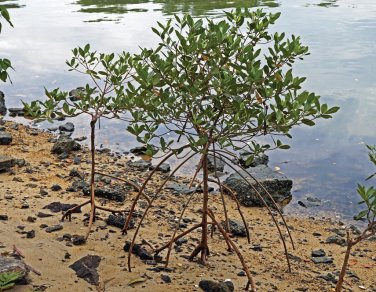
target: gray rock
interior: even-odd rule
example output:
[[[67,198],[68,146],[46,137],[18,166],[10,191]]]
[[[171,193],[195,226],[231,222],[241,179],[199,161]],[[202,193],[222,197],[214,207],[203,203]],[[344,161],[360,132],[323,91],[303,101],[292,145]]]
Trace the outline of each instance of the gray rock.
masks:
[[[324,256],[319,256],[321,257],[313,257],[311,258],[314,263],[317,264],[324,264],[333,263],[333,258]]]
[[[59,224],[51,226],[50,226],[45,229],[46,232],[49,233],[61,230],[63,229],[63,225]]]
[[[145,171],[149,169],[152,166],[151,161],[147,161],[140,159],[142,160],[132,161],[128,161],[127,164],[130,168],[141,171]]]
[[[163,163],[158,167],[157,171],[159,171],[163,173],[167,173],[170,172],[171,168],[169,164],[165,163]],[[156,166],[152,165],[153,166],[150,166],[149,170],[154,170]]]
[[[189,188],[186,185],[173,182],[172,183],[168,183],[165,189],[167,189],[171,190],[173,194],[180,194],[184,195],[191,194],[196,191],[196,188]]]
[[[246,228],[243,223],[242,221],[231,219],[229,219],[229,226],[230,230],[229,231],[235,236],[244,237],[247,235]],[[224,227],[226,226],[225,221],[221,221],[223,222],[221,223]]]
[[[12,135],[6,132],[0,132],[0,145],[9,145],[12,141]]]
[[[0,92],[0,115],[4,115],[3,116],[6,114],[7,110],[5,103],[5,96],[3,92],[1,90]]]
[[[96,287],[99,283],[99,276],[97,270],[96,270],[102,258],[96,255],[88,255],[80,259],[71,265],[69,267],[75,271],[78,277],[83,279],[92,285],[96,285]]]
[[[346,241],[345,238],[342,237],[338,235],[331,235],[333,236],[329,236],[326,240],[326,243],[331,244],[335,244],[339,245],[344,246],[346,245]]]
[[[134,244],[132,251],[132,253],[139,257],[142,260],[152,260],[154,259],[152,255],[143,247],[139,244]],[[127,241],[124,246],[123,248],[125,252],[129,252],[131,245],[132,244],[128,241]]]
[[[59,138],[53,146],[51,152],[55,154],[60,154],[65,153],[69,154],[72,151],[76,151],[81,149],[81,145],[68,137],[64,136],[60,136]]]
[[[61,131],[68,132],[73,132],[75,128],[74,124],[72,122],[68,122],[64,124],[59,126],[59,130]]]
[[[324,257],[326,254],[324,250],[322,249],[318,249],[320,250],[314,250],[311,252],[311,256],[314,257]]]
[[[277,203],[291,199],[292,180],[281,174],[276,172],[264,165],[259,165],[248,170],[248,172],[256,178],[266,189]],[[236,173],[231,174],[224,182],[224,184],[235,192],[240,203],[246,206],[263,206],[262,202],[258,196],[254,188],[260,193],[268,205],[272,205],[271,201],[261,187],[244,171],[240,171],[240,175]],[[241,177],[241,175],[246,178],[247,182]]]
[[[109,225],[117,227],[122,229],[124,227],[126,220],[125,216],[119,215],[110,214],[106,220],[106,223]],[[134,222],[135,221],[131,220],[129,226],[129,228],[134,228]]]
[[[246,165],[246,162],[248,158],[251,154],[250,153],[246,151],[242,151],[239,156],[239,162],[242,166],[247,168],[250,167],[255,167],[260,165],[264,165],[267,166],[269,161],[269,157],[265,154],[261,154],[254,157],[252,162],[248,165]]]
[[[77,87],[77,88],[70,91],[69,94],[69,99],[74,102],[80,100],[82,96],[86,94],[86,91],[84,87]]]
[[[75,245],[81,245],[85,244],[86,240],[84,236],[80,235],[73,235],[71,239],[72,243]]]
[[[172,281],[170,276],[166,274],[161,274],[161,278],[164,283],[171,283]]]
[[[317,278],[321,278],[328,282],[332,282],[332,283],[336,284],[338,280],[336,276],[331,273],[327,273],[327,274],[317,276],[319,277]]]
[[[217,156],[215,160],[214,157],[214,155],[208,155],[208,170],[211,172],[215,172],[215,171],[219,172],[223,172],[224,170],[225,164],[222,159],[221,159],[218,157]]]
[[[13,117],[18,116],[24,116],[25,114],[24,109],[22,108],[8,108],[9,114],[9,115]]]
[[[35,237],[35,231],[33,230],[29,230],[31,231],[26,232],[26,237],[30,239]]]
[[[58,213],[56,212],[66,211],[78,205],[76,204],[63,204],[59,202],[53,202],[43,207],[43,209],[47,209],[51,211],[51,212]],[[76,208],[73,213],[81,213],[81,208]]]
[[[199,282],[199,286],[203,291],[208,292],[233,292],[234,290],[234,285],[231,281],[217,282],[209,280],[202,280]]]
[[[113,188],[108,187],[105,187],[101,188],[95,188],[95,195],[96,197],[100,197],[119,202],[124,202],[125,200],[126,195],[125,194],[121,189],[113,187]],[[84,187],[83,190],[84,195],[89,196],[90,194],[90,187]]]
[[[54,191],[58,191],[62,190],[62,187],[58,184],[54,184],[53,186],[52,184],[51,190]]]
[[[10,168],[14,166],[14,163],[15,159],[9,156],[6,156],[0,155],[0,172],[4,171],[8,171]]]
[[[4,257],[0,255],[0,274],[9,273],[19,273],[19,276],[16,282],[26,282],[25,278],[26,278],[29,272],[29,270],[25,264],[21,261],[16,259],[5,257]]]
[[[137,155],[144,155],[147,150],[147,147],[145,146],[137,146],[139,147],[135,147],[131,149],[130,148],[130,153]]]

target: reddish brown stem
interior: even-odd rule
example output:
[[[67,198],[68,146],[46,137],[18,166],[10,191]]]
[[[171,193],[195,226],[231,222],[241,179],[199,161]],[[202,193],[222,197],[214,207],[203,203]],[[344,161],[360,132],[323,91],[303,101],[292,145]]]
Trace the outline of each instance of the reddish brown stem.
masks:
[[[128,254],[128,270],[131,271],[131,252],[133,249],[135,242],[143,221],[144,220],[154,201],[155,201],[159,194],[162,190],[164,186],[171,178],[180,168],[197,154],[198,153],[193,153],[180,163],[170,174],[164,181],[162,184],[151,199],[151,203],[148,205],[141,218],[139,223],[136,228],[130,247]],[[143,186],[145,189],[146,184],[146,181]],[[129,215],[133,214],[132,213],[132,210],[131,210]],[[142,186],[140,190],[143,190]]]
[[[243,267],[243,269],[247,276],[248,280],[251,285],[251,291],[256,291],[256,287],[254,281],[246,264],[243,256],[240,251],[236,245],[231,239],[223,228],[217,221],[215,218],[214,214],[210,209],[210,212],[208,212],[208,216],[212,219],[213,223],[217,226],[219,230],[227,241],[230,243],[233,249],[237,255]]]

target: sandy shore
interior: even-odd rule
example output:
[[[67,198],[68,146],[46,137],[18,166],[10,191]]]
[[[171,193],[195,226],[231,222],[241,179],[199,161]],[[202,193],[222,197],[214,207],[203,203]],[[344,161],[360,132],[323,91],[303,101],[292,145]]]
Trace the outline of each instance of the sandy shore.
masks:
[[[73,167],[87,177],[90,167],[90,159],[87,149],[72,152],[68,158],[61,160],[51,153],[51,134],[19,125],[17,130],[7,121],[5,128],[14,138],[10,145],[0,145],[0,154],[26,160],[26,166],[15,166],[9,171],[0,173],[0,215],[7,215],[9,219],[0,221],[0,254],[5,255],[11,253],[13,244],[25,255],[24,261],[42,274],[29,273],[29,284],[17,286],[14,291],[66,291],[173,291],[202,291],[198,286],[201,279],[223,280],[230,279],[234,283],[235,291],[240,291],[245,287],[246,279],[241,273],[242,269],[235,253],[226,251],[226,244],[217,230],[209,241],[210,255],[207,267],[195,262],[189,262],[186,258],[197,244],[200,234],[196,231],[186,237],[187,242],[181,245],[178,253],[173,249],[168,271],[157,272],[149,269],[156,267],[141,261],[138,257],[132,256],[132,272],[127,271],[127,254],[123,249],[124,243],[132,238],[134,229],[122,236],[120,229],[105,223],[108,213],[100,211],[88,241],[83,245],[74,245],[62,235],[85,235],[87,228],[83,220],[89,211],[89,206],[82,207],[82,213],[73,214],[72,221],[61,222],[61,213],[52,213],[43,207],[53,202],[70,203],[81,203],[88,199],[80,192],[66,192],[73,179],[69,174]],[[339,271],[345,252],[345,246],[326,243],[327,237],[343,232],[344,227],[333,221],[291,217],[286,218],[295,241],[296,249],[292,249],[290,242],[285,234],[289,249],[292,273],[288,273],[282,243],[267,211],[261,208],[242,208],[250,228],[251,244],[243,237],[232,237],[242,252],[252,272],[259,291],[333,291],[334,283],[326,280],[322,276]],[[182,195],[174,195],[165,190],[145,220],[137,241],[145,240],[155,247],[167,242],[173,230],[173,222],[178,216],[187,197]],[[346,279],[345,288],[351,291],[376,291],[376,241],[366,241],[355,247],[350,262],[350,274]],[[134,180],[141,184],[147,174],[127,168],[127,157],[98,153],[99,169],[103,172],[113,174],[120,171],[122,177]],[[86,255],[99,255],[101,259],[98,269],[99,285],[95,286],[78,277],[69,266]],[[185,215],[188,228],[200,220],[200,194],[196,194]],[[332,264],[316,264],[312,261],[311,252],[322,248],[328,257],[334,258]],[[107,207],[127,209],[136,193],[128,190],[125,203],[117,203],[97,198]],[[212,194],[210,205],[220,220],[221,207],[219,196]],[[230,218],[240,219],[233,201],[227,197]],[[44,225],[50,226],[61,223],[64,229],[47,234]],[[163,178],[160,174],[150,185],[148,191],[153,193]],[[142,277],[145,281],[129,286],[129,281]],[[38,217],[38,211],[53,215],[45,218]],[[111,180],[107,186],[122,185],[119,181]],[[35,231],[35,237],[27,238],[26,231]],[[163,281],[161,275],[169,275],[171,283]],[[50,188],[57,183],[62,190],[54,191]],[[140,214],[144,211],[142,202],[136,209]],[[74,157],[81,157],[80,165],[74,164]],[[99,187],[106,183],[99,181]],[[255,246],[262,246],[259,251]],[[166,256],[165,250],[161,255]]]

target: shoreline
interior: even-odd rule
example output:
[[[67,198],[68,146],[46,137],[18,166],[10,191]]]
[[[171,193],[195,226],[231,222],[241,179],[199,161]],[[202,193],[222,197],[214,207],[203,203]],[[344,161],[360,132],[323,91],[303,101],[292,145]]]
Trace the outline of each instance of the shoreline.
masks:
[[[201,279],[224,280],[229,278],[234,282],[236,292],[246,285],[246,278],[241,275],[241,266],[234,254],[227,251],[219,233],[215,233],[209,244],[212,253],[207,267],[186,260],[182,255],[188,255],[195,246],[199,233],[187,237],[188,242],[173,250],[168,272],[149,271],[154,266],[143,263],[139,258],[132,256],[132,263],[135,268],[131,273],[126,271],[127,253],[123,251],[124,241],[132,239],[133,229],[126,235],[122,236],[119,228],[106,224],[107,213],[99,212],[101,219],[95,222],[93,231],[85,245],[72,245],[71,240],[64,239],[64,235],[82,235],[87,231],[82,220],[89,210],[87,206],[82,208],[83,213],[74,214],[71,222],[62,222],[63,230],[49,233],[39,226],[61,224],[59,212],[44,218],[38,216],[39,212],[49,212],[42,208],[52,202],[71,203],[79,203],[88,199],[79,192],[66,191],[71,185],[74,179],[69,174],[74,167],[84,174],[88,172],[90,165],[89,156],[86,147],[61,160],[50,152],[52,134],[19,124],[18,129],[12,129],[13,122],[6,122],[5,129],[14,136],[11,145],[0,145],[0,155],[6,155],[25,160],[26,166],[13,166],[9,172],[0,173],[0,215],[8,215],[8,220],[0,220],[0,250],[2,254],[15,245],[25,254],[25,261],[33,267],[41,272],[41,276],[29,273],[31,284],[24,286],[18,285],[13,291],[29,291],[43,284],[47,287],[46,291],[56,291],[73,287],[80,291],[95,290],[96,287],[77,277],[69,265],[84,256],[92,253],[102,258],[98,268],[99,284],[105,287],[105,291],[117,291],[128,288],[133,291],[202,291],[197,286]],[[243,211],[250,227],[251,245],[247,243],[245,237],[233,237],[242,251],[258,285],[259,292],[279,289],[283,291],[331,291],[334,283],[319,277],[339,270],[343,259],[345,247],[335,244],[325,243],[327,238],[343,231],[343,226],[330,219],[325,220],[305,218],[288,215],[286,219],[292,230],[297,250],[289,249],[293,273],[288,273],[282,245],[267,213],[261,208],[244,208]],[[187,197],[174,195],[165,189],[156,207],[150,213],[137,243],[144,239],[155,246],[167,241],[173,229],[173,224],[179,215],[179,203]],[[353,264],[348,268],[360,277],[346,277],[345,288],[350,286],[353,291],[365,291],[358,286],[366,287],[367,291],[376,291],[376,287],[372,280],[375,276],[376,258],[373,252],[375,242],[368,241],[361,243],[354,251]],[[109,153],[97,151],[99,163],[103,170],[112,173],[121,172],[140,184],[145,176],[145,172],[130,169],[127,164],[128,158]],[[187,226],[199,220],[199,193],[187,211]],[[323,264],[316,264],[312,261],[311,252],[320,248],[326,251],[327,256],[333,258],[333,263]],[[105,206],[120,208],[128,207],[134,192],[128,190],[124,204],[98,198]],[[239,219],[233,202],[228,198],[230,218]],[[121,185],[112,180],[108,183],[101,179],[98,186],[120,187]],[[218,196],[212,195],[213,210],[220,210],[219,200]],[[130,280],[140,278],[146,279],[131,288],[128,284]],[[162,173],[149,187],[151,191],[162,178]],[[161,274],[168,274],[172,283],[165,283]],[[34,230],[35,237],[27,238],[26,232]],[[50,189],[57,184],[62,188],[56,191]],[[75,157],[80,157],[81,163],[75,165]],[[261,251],[251,249],[260,245]],[[139,212],[143,210],[142,206],[138,206]],[[43,196],[41,189],[48,193]]]

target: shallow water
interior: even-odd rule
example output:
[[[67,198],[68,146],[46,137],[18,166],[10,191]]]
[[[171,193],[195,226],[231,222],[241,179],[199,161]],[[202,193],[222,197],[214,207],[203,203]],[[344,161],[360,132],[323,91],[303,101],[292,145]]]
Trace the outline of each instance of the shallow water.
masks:
[[[24,1],[0,1],[1,5],[8,5],[15,28],[4,27],[0,39],[1,56],[10,58],[16,71],[11,73],[13,84],[1,84],[1,90],[6,93],[8,107],[20,106],[20,100],[30,101],[37,98],[43,98],[44,87],[51,89],[57,87],[68,90],[84,84],[86,80],[81,76],[67,71],[65,60],[70,58],[73,47],[90,43],[96,50],[108,52],[137,51],[139,46],[154,46],[158,41],[150,29],[156,22],[169,18],[171,14],[187,12],[195,16],[221,17],[224,9],[248,6],[261,6],[273,12],[282,11],[282,16],[273,29],[301,36],[304,43],[310,47],[311,55],[296,66],[295,73],[308,77],[306,88],[320,94],[325,102],[342,107],[332,120],[320,121],[315,128],[301,127],[292,131],[291,150],[270,153],[272,167],[279,167],[281,172],[294,179],[294,201],[285,209],[289,212],[310,212],[314,214],[323,210],[349,219],[358,210],[356,184],[363,181],[373,170],[367,159],[365,143],[376,144],[376,78],[376,4],[374,0],[338,0],[316,1],[312,0],[280,1],[170,1],[114,0],[108,1],[38,0]],[[125,133],[123,124],[115,122],[108,123],[104,122],[99,133],[98,143],[122,151],[127,150],[136,142]],[[298,199],[306,202],[308,196],[322,199],[321,206],[305,209],[297,204]],[[86,119],[80,118],[76,123],[80,125],[76,135],[81,136],[85,131]]]

